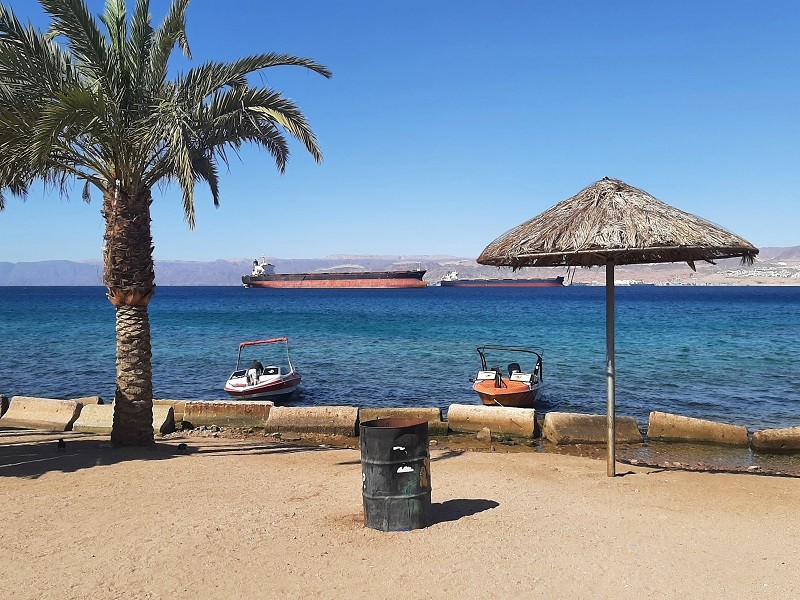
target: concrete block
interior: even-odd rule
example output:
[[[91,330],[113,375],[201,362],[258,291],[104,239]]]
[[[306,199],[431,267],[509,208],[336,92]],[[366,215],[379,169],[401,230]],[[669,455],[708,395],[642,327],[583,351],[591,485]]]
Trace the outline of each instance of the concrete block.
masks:
[[[270,434],[276,432],[312,433],[317,434],[341,435],[355,438],[358,434],[357,426],[359,416],[357,407],[341,406],[301,407],[285,407],[277,406],[271,409],[267,420],[265,433]]]
[[[770,453],[789,454],[800,453],[800,426],[787,428],[759,430],[754,433],[752,438],[751,445],[754,450]]]
[[[442,420],[442,416],[441,409],[433,407],[429,408],[403,407],[401,408],[363,408],[359,409],[359,422],[364,422],[377,419],[396,418],[409,418],[426,419],[428,423],[429,435],[446,435],[448,430],[448,423]]]
[[[485,428],[490,428],[491,432],[528,437],[533,437],[535,430],[535,410],[527,408],[503,407],[497,406],[469,405],[451,404],[448,409],[448,425],[451,430],[461,432],[477,432]]]
[[[226,401],[186,401],[184,407],[183,422],[190,423],[192,427],[216,425],[222,427],[235,427],[239,428],[264,427],[274,403],[270,401],[241,401],[230,400]]]
[[[175,428],[174,410],[172,406],[164,405],[153,405],[153,427],[155,436],[162,435],[174,432]]]
[[[73,431],[86,433],[111,434],[113,426],[113,420],[114,404],[107,405],[88,405],[83,407],[78,418],[73,425]],[[171,406],[159,406],[153,405],[153,427],[155,436],[173,432],[175,429],[174,412]]]
[[[608,436],[606,415],[597,415],[556,412],[550,412],[545,415],[542,427],[542,436],[556,445],[571,444],[606,444]],[[636,421],[632,417],[620,416],[615,416],[615,439],[616,443],[640,444],[643,440]]]
[[[184,420],[185,408],[188,400],[162,399],[153,399],[153,406],[162,405],[171,406],[173,409],[175,422],[179,422]]]
[[[106,405],[96,404],[83,406],[78,417],[73,426],[73,431],[85,433],[110,434],[112,430],[113,418],[113,404]]]
[[[83,406],[92,405],[103,405],[104,403],[103,399],[99,396],[91,396],[85,397],[75,398],[71,399]]]
[[[64,400],[32,397],[14,396],[11,400],[7,411],[0,419],[0,426],[45,430],[50,431],[70,431],[79,414],[82,405],[73,400]]]
[[[706,443],[747,447],[749,443],[748,432],[746,427],[654,411],[650,413],[648,429],[648,439],[653,440]]]

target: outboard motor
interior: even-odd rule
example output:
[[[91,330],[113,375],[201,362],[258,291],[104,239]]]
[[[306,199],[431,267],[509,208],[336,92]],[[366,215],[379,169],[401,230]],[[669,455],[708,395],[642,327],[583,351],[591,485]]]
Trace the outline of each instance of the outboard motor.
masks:
[[[510,378],[512,374],[514,372],[521,372],[521,368],[519,363],[513,362],[508,365],[508,372]]]

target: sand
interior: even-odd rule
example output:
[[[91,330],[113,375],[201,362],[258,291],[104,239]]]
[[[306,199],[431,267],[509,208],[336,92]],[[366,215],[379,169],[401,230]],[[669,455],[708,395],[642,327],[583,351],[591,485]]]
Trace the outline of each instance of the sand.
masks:
[[[154,449],[111,449],[106,438],[66,434],[67,448],[59,453],[54,434],[31,434],[0,430],[2,595],[5,599],[206,598],[623,598],[800,598],[800,479],[746,474],[716,474],[620,466],[621,477],[607,478],[604,461],[555,454],[470,452],[432,449],[433,525],[403,534],[381,532],[363,527],[359,454],[357,449],[279,445],[262,438],[239,440],[190,437],[159,442]],[[180,441],[189,444],[187,455],[176,451]]]

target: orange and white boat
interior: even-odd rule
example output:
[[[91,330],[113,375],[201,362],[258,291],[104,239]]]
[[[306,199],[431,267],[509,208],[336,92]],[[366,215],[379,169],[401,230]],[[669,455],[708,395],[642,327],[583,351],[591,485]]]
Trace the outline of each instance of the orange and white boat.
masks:
[[[542,354],[530,349],[514,347],[490,345],[485,345],[477,349],[481,360],[481,368],[473,381],[473,389],[479,396],[484,405],[510,407],[532,407],[542,384]],[[487,368],[486,351],[491,351],[493,357],[506,356],[520,360],[530,365],[530,369],[524,370],[516,360],[509,362],[505,372],[498,366]]]
[[[236,399],[241,399],[245,400],[263,398],[273,398],[287,396],[293,393],[299,385],[301,380],[300,374],[296,372],[290,357],[287,337],[280,337],[271,339],[242,342],[239,346],[236,367],[224,387],[224,391]],[[247,368],[241,368],[242,350],[247,347],[260,345],[281,343],[285,344],[287,365],[272,364],[265,366],[258,360],[253,360]]]

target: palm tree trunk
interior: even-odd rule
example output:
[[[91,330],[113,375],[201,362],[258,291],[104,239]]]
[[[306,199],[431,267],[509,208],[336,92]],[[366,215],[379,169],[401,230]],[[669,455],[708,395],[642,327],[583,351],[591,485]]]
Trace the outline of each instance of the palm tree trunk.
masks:
[[[150,223],[150,209],[151,197],[149,189],[133,196],[118,187],[104,196],[103,213],[106,223],[104,254],[104,278],[109,299],[116,309],[117,357],[115,407],[111,440],[114,445],[148,446],[153,444],[151,340],[147,306],[155,290]]]
[[[148,446],[154,443],[152,400],[151,340],[147,307],[121,306],[116,309],[117,354],[115,406],[113,418],[112,443],[116,445],[135,446]]]

